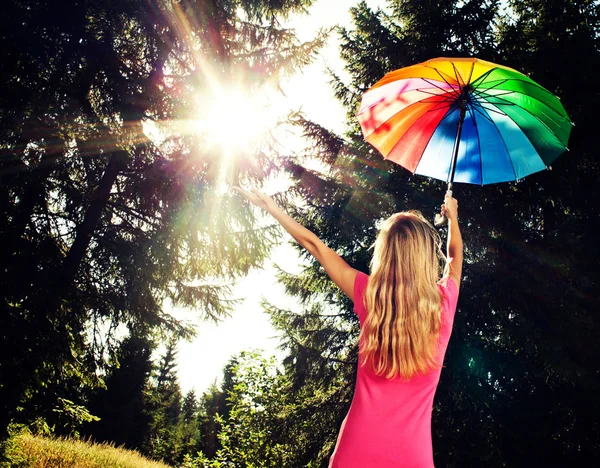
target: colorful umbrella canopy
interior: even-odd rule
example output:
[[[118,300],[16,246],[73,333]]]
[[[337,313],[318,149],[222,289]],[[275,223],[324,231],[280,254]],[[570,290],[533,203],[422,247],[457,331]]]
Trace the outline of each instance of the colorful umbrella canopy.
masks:
[[[448,181],[450,189],[453,181],[476,184],[488,184],[517,180],[535,172],[548,168],[553,161],[566,150],[572,123],[557,97],[526,76],[513,69],[475,58],[437,58],[388,73],[364,94],[358,114],[358,118],[366,140],[381,152],[384,157],[399,164],[414,173]]]

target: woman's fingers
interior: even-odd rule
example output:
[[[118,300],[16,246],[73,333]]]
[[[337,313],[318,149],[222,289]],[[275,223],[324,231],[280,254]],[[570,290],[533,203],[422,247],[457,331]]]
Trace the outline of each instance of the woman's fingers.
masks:
[[[234,189],[239,193],[245,196],[247,200],[261,208],[268,209],[268,205],[270,198],[254,188],[251,188],[250,191],[245,190],[240,187],[236,186],[235,185]]]
[[[255,204],[259,204],[261,200],[256,195],[237,186],[234,186],[233,189],[237,192],[244,196],[246,199]]]

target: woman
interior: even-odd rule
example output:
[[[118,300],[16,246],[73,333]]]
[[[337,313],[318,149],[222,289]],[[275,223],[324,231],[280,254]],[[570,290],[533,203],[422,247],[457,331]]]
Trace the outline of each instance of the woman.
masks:
[[[354,397],[349,411],[342,425],[329,468],[376,468],[399,467],[429,468],[434,466],[431,433],[431,416],[434,396],[451,332],[457,302],[462,269],[463,246],[457,218],[457,202],[448,192],[441,213],[448,218],[447,260],[444,275],[440,281],[441,240],[436,230],[420,213],[412,211],[397,213],[386,220],[377,237],[369,276],[352,268],[313,233],[296,222],[279,208],[272,199],[255,190],[251,193],[238,188],[251,202],[266,210],[322,265],[329,276],[352,301],[360,322],[359,361]]]

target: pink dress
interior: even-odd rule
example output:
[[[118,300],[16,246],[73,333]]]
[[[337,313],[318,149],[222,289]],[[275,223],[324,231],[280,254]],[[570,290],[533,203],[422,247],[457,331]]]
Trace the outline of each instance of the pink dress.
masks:
[[[389,380],[384,377],[377,377],[370,367],[361,365],[359,356],[359,363],[353,400],[347,416],[342,425],[334,453],[330,461],[330,468],[434,468],[431,429],[431,419],[434,396],[440,377],[441,369],[406,380],[398,378]],[[442,364],[451,333],[458,297],[458,289],[453,280],[449,279],[445,283],[438,285],[442,294],[442,321],[439,341],[438,358]],[[365,273],[358,273],[354,287],[354,309],[358,316],[361,326],[366,316],[363,300],[368,278]]]

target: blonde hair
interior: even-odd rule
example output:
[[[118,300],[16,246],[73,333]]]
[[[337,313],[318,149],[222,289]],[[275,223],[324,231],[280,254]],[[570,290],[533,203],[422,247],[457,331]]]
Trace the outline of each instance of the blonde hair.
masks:
[[[441,295],[437,286],[441,271],[442,262],[445,258],[441,248],[441,240],[435,228],[417,211],[407,211],[392,215],[383,223],[374,245],[374,253],[371,263],[371,273],[364,297],[367,315],[361,330],[361,351],[364,358],[362,364],[370,364],[377,375],[391,378],[398,376],[404,379],[441,367],[441,363],[436,362],[437,350],[441,319]]]

